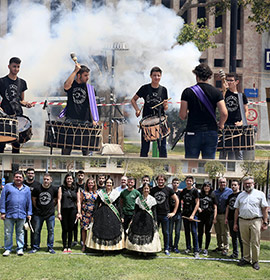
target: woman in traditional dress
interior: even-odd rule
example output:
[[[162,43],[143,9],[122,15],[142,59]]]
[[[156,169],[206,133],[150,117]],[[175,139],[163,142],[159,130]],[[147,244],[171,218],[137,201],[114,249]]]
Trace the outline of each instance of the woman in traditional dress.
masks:
[[[143,190],[142,196],[136,198],[135,207],[135,212],[130,225],[126,242],[126,248],[130,250],[145,253],[156,253],[161,251],[161,246],[160,239],[156,222],[156,207],[157,203],[154,197],[150,195],[150,186],[147,182],[143,185],[142,192]]]
[[[77,193],[78,189],[75,187],[73,175],[69,173],[67,173],[64,179],[63,185],[60,186],[58,192],[58,206],[57,204],[58,211],[58,217],[61,222],[62,230],[63,253],[71,253],[72,234],[75,222],[80,216],[80,214],[77,209],[78,209],[78,204]]]
[[[84,253],[85,249],[85,244],[87,231],[89,227],[92,220],[92,218],[94,207],[95,200],[97,199],[97,195],[96,188],[97,190],[96,184],[93,178],[88,178],[85,184],[85,189],[80,191],[80,199],[78,208],[81,215],[81,221],[80,223],[82,231],[82,241],[83,245],[82,250]]]
[[[198,218],[200,221],[198,224],[198,235],[199,251],[203,253],[204,256],[208,256],[208,249],[211,239],[211,230],[213,223],[216,223],[217,209],[217,202],[210,182],[205,182],[202,187],[200,195],[200,205],[198,210],[199,214],[198,213]],[[203,232],[205,232],[206,239],[205,242],[205,249],[202,251]]]
[[[93,222],[90,226],[90,231],[87,237],[86,246],[92,249],[101,250],[119,250],[123,249],[125,244],[124,235],[121,218],[121,211],[119,203],[120,194],[117,190],[113,189],[114,183],[112,179],[108,178],[105,182],[105,189],[100,189],[98,192],[98,196],[95,202],[93,217]]]

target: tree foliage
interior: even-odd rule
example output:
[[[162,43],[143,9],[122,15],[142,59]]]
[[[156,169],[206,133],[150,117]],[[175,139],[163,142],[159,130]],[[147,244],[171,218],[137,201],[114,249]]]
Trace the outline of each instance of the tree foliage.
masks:
[[[254,178],[255,183],[260,186],[264,186],[267,180],[267,162],[255,162],[245,161],[241,166],[243,173],[244,177],[247,176],[253,176]]]
[[[205,165],[205,170],[208,174],[209,178],[212,179],[212,180],[222,176],[225,174],[226,170],[225,166],[219,161],[208,161]]]
[[[206,19],[204,18],[199,18],[196,23],[184,24],[184,25],[177,39],[178,43],[181,45],[188,42],[193,42],[201,52],[209,48],[217,48],[217,45],[210,39],[213,37],[223,31],[222,30],[221,26],[212,31],[206,26]]]

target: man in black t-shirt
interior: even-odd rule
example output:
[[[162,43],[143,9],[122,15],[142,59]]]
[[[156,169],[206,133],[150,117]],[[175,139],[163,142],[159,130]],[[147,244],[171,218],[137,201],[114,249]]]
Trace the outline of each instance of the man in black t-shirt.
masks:
[[[162,70],[158,67],[153,67],[150,72],[151,83],[142,86],[132,98],[131,103],[134,108],[136,112],[136,117],[140,117],[141,111],[137,105],[137,101],[140,97],[144,99],[143,111],[142,116],[143,118],[151,116],[155,116],[164,115],[166,110],[168,109],[168,101],[167,103],[168,96],[167,89],[159,84],[162,74]],[[150,145],[150,141],[146,141],[144,138],[144,133],[142,129],[141,138],[141,148],[140,157],[147,157],[149,151]],[[160,144],[158,140],[159,156],[167,158],[166,141],[166,137],[163,137]],[[163,104],[153,109],[151,108],[159,103],[163,102]]]
[[[33,190],[36,188],[40,187],[42,185],[37,181],[35,179],[35,172],[34,168],[28,168],[25,173],[26,177],[26,178],[23,183],[23,184],[27,185],[30,189],[32,195]],[[27,238],[27,230],[24,230],[24,250],[27,250],[28,245]],[[33,240],[34,236],[31,230],[31,249],[33,249]],[[33,204],[32,207],[32,211],[34,212],[35,210]],[[32,218],[32,227],[34,227],[34,222]]]
[[[238,252],[238,247],[237,238],[239,241],[241,251],[241,255],[243,258],[243,248],[242,241],[240,233],[240,231],[235,232],[233,229],[234,223],[234,218],[235,210],[234,206],[237,196],[241,193],[239,189],[239,183],[237,180],[233,180],[231,186],[233,193],[229,195],[226,204],[225,220],[225,224],[229,225],[230,234],[232,238],[233,252],[233,254],[229,257],[234,258],[238,258],[239,253]]]
[[[186,188],[180,193],[180,204],[182,200],[183,202],[183,206],[182,213],[183,221],[185,232],[186,244],[186,248],[185,253],[188,253],[187,254],[191,252],[191,242],[190,233],[192,233],[193,240],[194,254],[195,258],[198,258],[199,256],[198,238],[197,231],[197,223],[193,220],[197,218],[196,214],[199,207],[199,194],[197,189],[193,186],[194,182],[194,178],[191,176],[187,176],[185,180],[186,184]]]
[[[173,189],[165,185],[166,179],[164,175],[158,175],[156,179],[157,181],[157,186],[151,189],[150,194],[156,199],[157,203],[157,219],[158,227],[161,223],[164,242],[164,251],[166,255],[170,255],[169,250],[169,221],[176,213],[178,208],[179,202],[177,195],[174,193]],[[170,212],[170,198],[172,198],[175,202],[174,208],[172,212]]]
[[[243,122],[240,109],[239,96],[238,92],[237,87],[239,83],[239,78],[237,74],[231,73],[227,75],[226,79],[227,80],[223,82],[223,87],[227,88],[223,91],[225,93],[224,97],[227,110],[228,110],[228,117],[225,123],[225,127],[228,126],[242,126]],[[243,153],[241,150],[237,150],[231,151],[222,150],[219,155],[219,159],[225,159],[228,155],[228,159],[235,160],[243,160]],[[246,96],[243,92],[242,95],[243,102],[244,108],[244,110],[246,118],[248,117],[248,101]]]
[[[89,79],[90,69],[87,67],[76,62],[75,68],[64,84],[64,89],[67,94],[67,103],[65,115],[66,117],[66,121],[77,122],[84,122],[88,121],[96,125],[96,123],[93,119],[90,107],[88,92],[86,83]],[[72,148],[63,148],[62,151],[62,155],[70,155]],[[84,155],[89,155],[89,150],[84,148],[81,153]]]
[[[56,254],[53,248],[54,240],[55,213],[55,206],[57,203],[58,189],[52,186],[52,178],[49,174],[45,174],[43,178],[43,184],[39,187],[35,188],[32,193],[32,201],[34,208],[34,214],[33,218],[34,222],[34,234],[33,249],[28,253],[36,253],[40,248],[40,239],[43,222],[46,221],[48,234],[47,239],[47,251],[52,254]]]
[[[0,96],[2,100],[0,107],[0,116],[3,115],[18,116],[22,116],[23,114],[22,106],[29,108],[33,107],[32,104],[24,100],[24,93],[27,89],[27,85],[25,80],[19,78],[17,75],[20,69],[21,60],[16,57],[12,57],[9,62],[8,69],[9,67],[9,73],[7,76],[0,78]],[[12,142],[12,153],[20,153],[20,145],[19,141]],[[6,145],[6,143],[1,141],[0,146],[0,153],[3,153]]]
[[[179,116],[183,120],[187,119],[187,124],[184,142],[185,146],[185,158],[199,158],[200,152],[202,153],[202,158],[207,159],[215,159],[216,148],[218,141],[218,132],[217,134],[218,127],[222,129],[227,118],[227,110],[223,98],[222,93],[207,82],[213,74],[208,65],[200,64],[192,71],[196,76],[197,85],[195,87],[200,87],[203,92],[202,96],[209,102],[202,102],[191,88],[186,88],[183,92],[181,98],[181,104]],[[216,115],[216,106],[220,113],[220,118],[219,123],[216,122],[215,113]]]

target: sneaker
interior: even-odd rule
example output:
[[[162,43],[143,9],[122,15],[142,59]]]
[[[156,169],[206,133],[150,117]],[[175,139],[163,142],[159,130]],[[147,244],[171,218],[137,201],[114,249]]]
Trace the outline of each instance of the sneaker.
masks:
[[[75,247],[78,243],[79,242],[76,241],[72,242],[71,247]]]
[[[228,249],[227,251],[226,249],[222,251],[222,255],[225,256],[229,255],[228,254]]]
[[[67,253],[72,253],[72,251],[69,247],[67,250]]]
[[[233,259],[237,259],[238,257],[238,255],[233,253],[233,255],[232,253],[229,257]]]
[[[66,247],[63,251],[63,253],[68,253],[68,249]]]
[[[208,255],[208,250],[206,249],[204,250],[203,250],[202,254],[203,252],[203,256],[207,257]]]
[[[23,256],[24,254],[23,249],[19,249],[17,252],[18,257],[19,256]]]
[[[217,247],[216,249],[212,250],[212,252],[221,252],[222,250],[222,249]]]
[[[199,252],[195,252],[194,255],[194,256],[197,260],[199,257]]]
[[[3,256],[7,257],[8,256],[10,255],[11,251],[9,250],[5,250],[5,253],[4,251]]]
[[[177,254],[181,252],[176,248],[174,248],[174,253],[178,253]]]
[[[252,264],[252,266],[255,270],[259,270],[260,268],[259,264],[260,263],[256,262]]]
[[[55,254],[57,253],[53,250],[55,249],[49,248],[48,247],[47,252],[49,252],[51,254]]]
[[[170,254],[169,250],[166,250],[164,251],[165,255],[170,256]]]
[[[186,254],[188,254],[192,251],[190,249],[186,249],[184,252]]]
[[[36,249],[33,249],[27,253],[31,254],[35,253],[39,250]]]
[[[250,262],[246,261],[245,259],[241,259],[237,264],[239,266],[243,266],[250,265]]]

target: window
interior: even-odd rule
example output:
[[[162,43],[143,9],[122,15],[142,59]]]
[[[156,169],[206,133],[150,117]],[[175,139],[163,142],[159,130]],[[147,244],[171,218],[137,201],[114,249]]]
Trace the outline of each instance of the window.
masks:
[[[220,15],[216,16],[215,19],[215,28],[222,27],[222,21],[223,17],[221,13]],[[216,13],[218,13],[220,9],[217,7],[216,8]]]
[[[234,173],[235,169],[235,162],[227,162],[227,171],[233,171]]]
[[[168,0],[162,0],[162,3],[165,7],[170,8],[170,2],[172,1]]]
[[[222,88],[222,81],[220,80],[216,80],[215,85],[216,88]]]
[[[239,6],[237,10],[237,29],[240,30],[241,28],[241,18],[242,10],[242,6]]]
[[[206,63],[207,65],[207,59],[204,59],[203,58],[199,59],[199,62],[202,63]]]
[[[241,68],[242,66],[242,60],[236,60],[236,66],[237,68]]]
[[[206,11],[205,7],[198,7],[197,10],[197,19],[206,18]],[[205,23],[202,23],[197,25],[200,27],[206,26],[205,25]],[[205,0],[200,0],[197,2],[201,3],[205,3],[207,1]]]
[[[224,59],[214,59],[214,67],[224,67]]]
[[[205,173],[205,168],[204,167],[206,162],[199,162],[198,165],[198,173]]]

